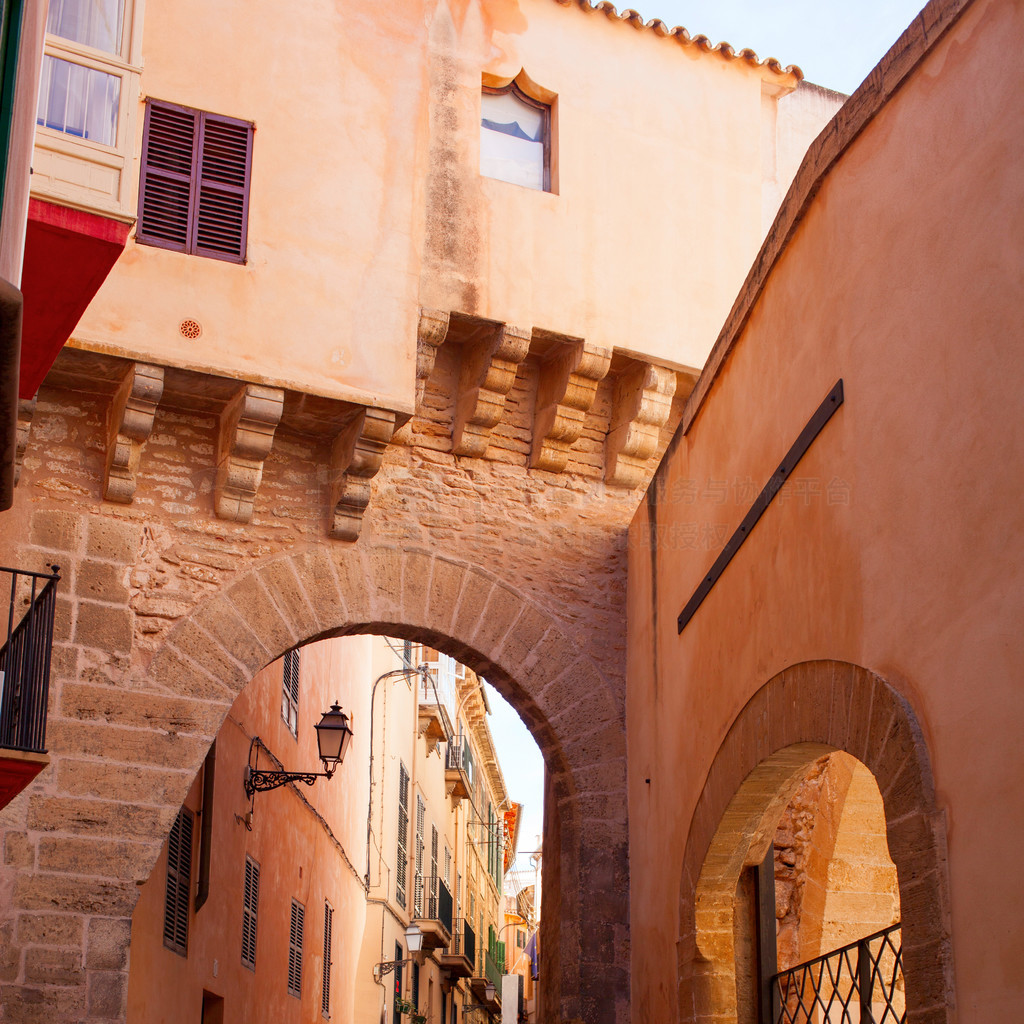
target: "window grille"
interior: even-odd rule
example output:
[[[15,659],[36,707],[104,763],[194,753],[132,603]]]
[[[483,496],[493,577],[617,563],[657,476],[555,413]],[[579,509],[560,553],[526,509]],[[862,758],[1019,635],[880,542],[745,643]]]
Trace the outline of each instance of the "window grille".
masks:
[[[168,841],[168,848],[164,924],[164,945],[183,956],[187,955],[187,944],[191,878],[192,844],[194,820],[192,811],[183,807],[179,812],[171,829]]]
[[[292,734],[297,737],[300,656],[298,650],[293,650],[286,653],[283,660],[282,705],[282,717]]]
[[[396,882],[396,900],[403,909],[406,907],[407,889],[408,841],[409,813],[409,774],[404,764],[400,765],[398,812]]]
[[[147,103],[142,155],[137,241],[182,252],[235,262],[245,262],[253,126],[246,121],[153,100]]]
[[[293,899],[291,903],[287,989],[288,994],[301,998],[302,960],[302,954],[304,923],[304,906]]]
[[[323,1017],[330,1019],[330,982],[332,959],[333,907],[325,900],[324,925],[323,978],[322,984],[321,1007]]]
[[[243,899],[243,917],[241,958],[244,966],[254,970],[255,965],[257,930],[257,919],[260,867],[254,860],[247,856],[245,866],[245,875]]]

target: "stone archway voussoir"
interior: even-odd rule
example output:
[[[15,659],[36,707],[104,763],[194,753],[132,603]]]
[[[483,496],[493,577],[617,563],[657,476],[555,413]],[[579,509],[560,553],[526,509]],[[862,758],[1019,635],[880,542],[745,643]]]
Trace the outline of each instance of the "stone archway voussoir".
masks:
[[[224,676],[233,680],[232,686],[236,695],[258,671],[272,660],[271,653],[261,639],[249,626],[239,609],[223,592],[201,604],[190,619],[176,627],[167,639],[171,645],[187,651],[191,646],[184,638],[190,636],[196,631],[196,643],[203,642],[204,646],[196,648],[193,656],[198,663],[211,668],[217,674],[228,670],[225,664],[235,663],[240,667],[243,680],[240,686],[234,687],[234,674]],[[204,637],[214,640],[220,649],[206,647]]]

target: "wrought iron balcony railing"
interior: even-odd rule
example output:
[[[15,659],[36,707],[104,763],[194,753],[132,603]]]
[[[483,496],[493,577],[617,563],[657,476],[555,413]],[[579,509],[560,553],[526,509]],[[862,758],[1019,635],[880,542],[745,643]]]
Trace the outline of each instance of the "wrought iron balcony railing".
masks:
[[[492,957],[491,952],[485,952],[485,978],[495,986],[497,992],[500,994],[502,985],[502,969]]]
[[[897,924],[776,975],[771,980],[773,1008],[772,1020],[777,1024],[904,1024],[906,1015],[901,952],[901,927]]]
[[[417,875],[414,884],[414,909],[416,918],[439,921],[451,934],[452,930],[453,906],[451,894],[444,882],[439,876],[429,876]]]
[[[452,938],[449,950],[450,955],[465,957],[471,964],[475,964],[476,956],[475,934],[472,928],[464,918],[459,918],[454,920],[454,925],[451,930]]]
[[[9,578],[9,601],[6,641],[0,649],[0,748],[39,753],[45,753],[46,719],[55,608],[56,584],[60,578],[57,566],[52,566],[53,572],[48,574],[0,568],[0,579]]]
[[[448,743],[447,747],[445,769],[455,769],[464,772],[469,782],[471,788],[474,784],[472,752],[467,739],[461,735]]]

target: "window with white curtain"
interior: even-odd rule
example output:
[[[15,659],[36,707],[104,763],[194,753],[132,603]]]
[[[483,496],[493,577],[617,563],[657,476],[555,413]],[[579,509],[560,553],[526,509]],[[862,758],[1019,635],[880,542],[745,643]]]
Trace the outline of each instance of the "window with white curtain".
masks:
[[[112,147],[117,145],[123,69],[112,65],[111,60],[126,61],[129,41],[126,35],[126,0],[51,0],[47,15],[47,51],[43,60],[37,122],[41,126],[81,139]]]
[[[40,96],[37,117],[37,124],[74,136],[110,146],[116,145],[118,113],[121,81],[119,77],[50,55],[45,55],[43,59]]]
[[[117,55],[122,54],[124,19],[124,0],[50,0],[47,16],[46,32],[105,52]]]
[[[550,191],[550,107],[526,96],[514,83],[502,90],[483,88],[481,103],[480,170],[482,175],[537,190]]]

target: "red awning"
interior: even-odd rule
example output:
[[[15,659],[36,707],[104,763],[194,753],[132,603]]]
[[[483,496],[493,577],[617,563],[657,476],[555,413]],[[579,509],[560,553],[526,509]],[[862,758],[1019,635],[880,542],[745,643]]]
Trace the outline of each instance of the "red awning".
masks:
[[[128,223],[31,198],[29,208],[21,289],[24,296],[20,382],[19,397],[30,398],[35,394],[59,352],[124,248],[130,229]]]

